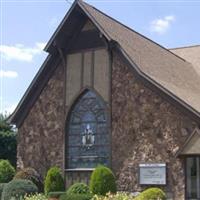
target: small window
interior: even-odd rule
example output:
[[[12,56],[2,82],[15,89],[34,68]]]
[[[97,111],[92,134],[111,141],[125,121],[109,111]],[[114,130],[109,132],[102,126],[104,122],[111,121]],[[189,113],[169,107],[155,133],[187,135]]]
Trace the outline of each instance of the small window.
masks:
[[[190,200],[199,200],[200,198],[200,157],[195,156],[193,157],[188,157],[186,160],[186,183],[186,191],[187,199]]]
[[[67,160],[66,164],[68,169],[93,168],[95,168],[98,164],[109,165],[110,155],[110,144],[108,122],[108,117],[105,105],[103,101],[94,92],[87,90],[78,100],[72,109],[70,113],[66,140],[67,138],[67,148],[66,150]]]

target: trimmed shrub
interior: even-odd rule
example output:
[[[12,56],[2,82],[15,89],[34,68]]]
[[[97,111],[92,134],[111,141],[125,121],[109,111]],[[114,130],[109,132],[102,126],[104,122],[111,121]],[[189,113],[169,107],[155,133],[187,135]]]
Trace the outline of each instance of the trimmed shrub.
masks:
[[[84,183],[76,183],[69,187],[68,191],[67,189],[67,194],[89,194],[90,192],[90,190],[88,186]]]
[[[32,168],[26,168],[22,169],[16,173],[16,176],[15,174],[14,179],[24,179],[32,181],[38,188],[39,193],[40,192],[43,192],[43,183],[42,178],[36,170]]]
[[[93,194],[102,195],[107,195],[105,194],[109,192],[113,193],[116,193],[117,188],[116,186],[115,177],[111,170],[108,168],[104,166],[100,165],[94,170],[91,176],[90,183],[90,189]]]
[[[36,194],[34,195],[29,195],[25,196],[24,200],[48,200],[48,198],[43,194]]]
[[[4,188],[6,184],[7,183],[0,183],[0,198],[1,200],[2,193]]]
[[[64,181],[64,180],[61,174],[61,170],[57,167],[53,167],[48,170],[47,175],[45,179],[45,186],[44,190],[45,188],[45,193],[48,194],[50,192],[56,192],[63,191],[65,190]]]
[[[48,196],[47,194],[48,198],[58,198],[62,195],[67,193],[65,192],[49,192]]]
[[[148,199],[155,200],[166,200],[166,196],[164,192],[159,188],[150,188],[145,190],[134,199],[136,200],[150,200]]]
[[[90,200],[94,197],[93,196],[92,194],[63,194],[65,195],[61,195],[59,199],[60,200]]]
[[[3,190],[2,196],[2,200],[12,200],[10,199],[15,198],[15,200],[21,200],[19,199],[25,196],[25,195],[37,193],[38,191],[38,189],[36,185],[35,184],[28,180],[16,179],[17,180],[13,180],[7,184],[5,186]]]
[[[15,173],[15,169],[14,168],[10,163],[8,160],[0,160],[0,183],[6,183],[12,180],[13,177]]]

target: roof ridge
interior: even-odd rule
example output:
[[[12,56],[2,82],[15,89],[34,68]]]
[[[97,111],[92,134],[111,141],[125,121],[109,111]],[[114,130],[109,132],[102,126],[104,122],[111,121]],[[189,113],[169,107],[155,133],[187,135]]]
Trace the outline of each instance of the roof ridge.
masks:
[[[180,47],[170,48],[168,49],[171,50],[182,49],[189,48],[200,47],[200,44],[196,44],[198,45],[192,45]]]
[[[86,4],[86,5],[91,7],[102,14],[114,21],[126,28],[131,31],[139,35],[145,39],[153,43],[161,48],[165,50],[176,57],[183,61],[187,63],[190,63],[184,59],[176,54],[170,51],[170,50],[156,42],[144,35],[134,30],[128,26],[119,21],[103,12],[95,7],[84,1],[80,0],[81,1],[77,1],[80,2],[82,4]]]
[[[38,72],[12,115],[9,119],[12,123],[14,123],[19,127],[21,126],[25,118],[43,90],[49,80],[60,62],[60,57],[57,50],[54,52],[54,43],[58,38],[63,40],[59,34],[64,34],[63,32],[68,30],[64,29],[65,24],[68,29],[67,20],[70,20],[69,16],[75,12],[75,14],[84,14],[95,23],[96,26],[103,32],[107,33],[108,38],[111,42],[113,37],[117,40],[114,40],[120,45],[117,49],[133,68],[137,73],[141,77],[156,89],[158,89],[162,96],[166,95],[170,102],[178,103],[178,107],[183,107],[191,116],[198,124],[200,117],[200,106],[199,102],[200,90],[198,86],[200,83],[200,78],[197,72],[190,69],[189,65],[194,66],[181,58],[176,60],[178,56],[169,50],[150,39],[118,21],[92,6],[80,0],[75,0],[71,7],[51,37],[45,49],[49,54]],[[93,12],[95,12],[106,21],[113,24],[121,29],[129,36],[133,35],[138,37],[132,37],[131,44],[128,44],[128,48],[126,48],[126,43],[120,41],[121,37],[114,37],[116,35],[111,31],[107,31],[109,27],[104,24],[102,20],[96,20]],[[137,48],[137,43],[135,47],[135,42],[134,38],[139,39],[139,47],[144,48],[147,44],[147,50],[152,47],[156,50],[152,53],[156,56],[152,58],[152,54],[146,51],[142,54],[139,48],[135,55],[132,50]],[[136,63],[135,56],[139,56],[140,53],[145,62],[146,56],[148,64],[144,62]],[[159,69],[164,70],[164,74],[160,76]],[[179,73],[186,69],[186,73],[181,74]],[[152,67],[151,73],[150,75],[148,70]],[[79,19],[83,15],[78,15]],[[68,36],[67,41],[71,40]],[[173,63],[169,63],[171,59]],[[184,83],[188,81],[188,85]],[[140,43],[147,43],[144,45]],[[131,51],[128,50],[132,47]],[[180,88],[179,92],[176,91]],[[73,30],[72,33],[77,30]],[[172,54],[176,56],[171,56]]]

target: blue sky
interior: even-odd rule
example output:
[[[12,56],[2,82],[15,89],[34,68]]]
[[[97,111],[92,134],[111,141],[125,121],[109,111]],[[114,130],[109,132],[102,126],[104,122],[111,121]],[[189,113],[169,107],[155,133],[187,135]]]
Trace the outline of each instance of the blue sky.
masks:
[[[12,112],[22,97],[47,55],[42,49],[47,42],[70,7],[70,3],[63,0],[26,0],[22,1],[8,0],[0,0],[1,4],[0,17],[1,17],[0,24],[1,39],[0,48],[1,63],[0,80],[1,84],[0,99],[0,112]],[[164,0],[160,1],[126,0],[122,1],[114,0],[85,0],[89,3],[111,16],[153,40],[168,48],[200,44],[200,1],[178,1]]]

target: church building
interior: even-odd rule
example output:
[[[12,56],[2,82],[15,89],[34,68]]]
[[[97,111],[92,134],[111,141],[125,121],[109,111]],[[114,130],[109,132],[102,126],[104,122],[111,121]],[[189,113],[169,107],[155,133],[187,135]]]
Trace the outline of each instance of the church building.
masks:
[[[173,49],[167,49],[121,23],[81,0],[76,0],[73,4],[44,49],[49,54],[14,112],[9,119],[11,123],[16,124],[18,131],[18,139],[17,156],[18,168],[33,167],[43,176],[51,166],[58,166],[62,169],[67,187],[76,182],[88,182],[92,171],[97,165],[102,164],[111,168],[116,177],[119,191],[139,192],[148,187],[159,187],[165,191],[169,199],[178,200],[200,200],[200,45]]]

